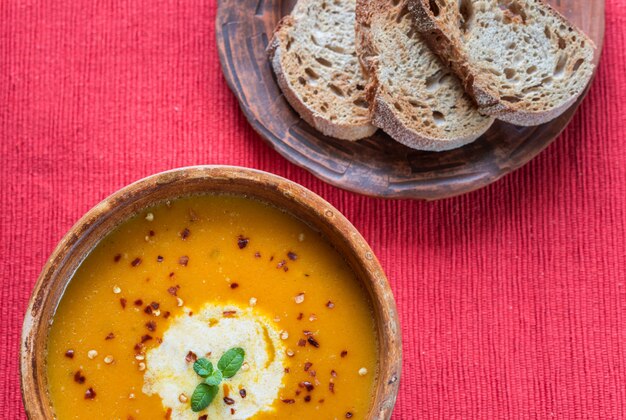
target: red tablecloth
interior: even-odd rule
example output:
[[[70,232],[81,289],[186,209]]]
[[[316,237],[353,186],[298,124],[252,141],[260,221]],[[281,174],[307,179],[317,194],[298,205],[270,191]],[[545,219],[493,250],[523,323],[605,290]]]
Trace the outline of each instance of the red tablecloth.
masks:
[[[398,303],[404,339],[404,368],[395,417],[404,419],[535,418],[626,418],[626,114],[623,105],[626,95],[626,2],[608,0],[606,44],[598,76],[589,96],[565,134],[529,165],[486,189],[458,198],[437,202],[387,201],[363,197],[328,186],[273,152],[249,127],[221,75],[214,38],[215,3],[201,0],[169,1],[5,0],[0,3],[0,249],[1,292],[0,301],[0,419],[24,418],[18,378],[18,345],[24,312],[35,280],[56,243],[82,214],[110,193],[135,180],[166,169],[195,164],[227,164],[248,166],[280,174],[313,189],[343,211],[371,244],[387,272]]]

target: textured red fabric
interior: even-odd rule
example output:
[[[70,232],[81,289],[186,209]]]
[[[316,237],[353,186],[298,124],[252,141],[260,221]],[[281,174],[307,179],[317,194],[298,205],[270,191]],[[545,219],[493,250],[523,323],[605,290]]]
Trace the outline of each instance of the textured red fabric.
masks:
[[[43,264],[61,237],[82,214],[109,194],[135,180],[166,169],[195,164],[233,164],[262,169],[288,177],[316,191],[340,209],[368,239],[388,275],[398,303],[404,339],[404,368],[395,416],[399,419],[540,418],[626,418],[626,117],[622,106],[626,92],[626,3],[608,0],[606,44],[597,80],[570,127],[553,145],[526,167],[485,189],[462,197],[436,202],[388,201],[363,197],[331,187],[274,153],[249,127],[221,75],[214,38],[215,3],[201,0],[172,1],[3,0],[0,4],[0,263],[2,279],[0,301],[0,419],[23,418],[18,371],[19,335],[30,292]]]

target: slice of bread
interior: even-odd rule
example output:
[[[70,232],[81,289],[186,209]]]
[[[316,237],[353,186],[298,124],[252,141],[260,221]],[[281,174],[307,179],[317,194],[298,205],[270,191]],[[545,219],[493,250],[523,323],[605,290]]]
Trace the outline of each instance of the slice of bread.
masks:
[[[368,104],[365,95],[365,87],[367,82],[356,57],[354,28],[355,22],[355,0],[299,0],[291,13],[279,22],[268,48],[268,53],[279,85],[289,103],[305,121],[326,135],[345,140],[358,140],[372,135],[377,130],[371,123]]]
[[[462,80],[466,90],[476,101],[482,112],[511,123],[524,126],[537,125],[550,121],[570,107],[584,90],[593,75],[594,65],[593,60],[595,47],[592,41],[557,12],[541,0],[408,0],[410,10],[414,15],[417,28],[428,41],[430,46],[446,61]]]
[[[398,141],[412,148],[430,151],[441,151],[456,148],[475,140],[491,126],[494,118],[481,115],[472,100],[464,91],[459,79],[450,71],[428,47],[414,28],[405,0],[357,0],[357,51],[360,60],[370,79],[367,90],[372,113],[373,123]]]

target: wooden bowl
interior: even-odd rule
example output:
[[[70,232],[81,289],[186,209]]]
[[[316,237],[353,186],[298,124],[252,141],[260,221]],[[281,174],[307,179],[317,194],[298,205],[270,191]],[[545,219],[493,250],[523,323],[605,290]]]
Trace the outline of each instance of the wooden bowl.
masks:
[[[367,243],[352,224],[336,209],[320,197],[303,187],[288,180],[268,173],[244,168],[223,166],[198,166],[164,172],[141,180],[118,191],[93,208],[74,225],[57,246],[44,268],[34,289],[24,321],[21,349],[21,379],[22,395],[27,415],[31,419],[53,419],[53,414],[48,392],[45,364],[48,332],[51,321],[64,290],[78,266],[98,242],[122,222],[143,209],[157,202],[198,193],[231,193],[262,200],[290,213],[320,232],[343,256],[369,293],[376,320],[380,359],[375,395],[369,419],[388,419],[391,415],[397,395],[401,370],[401,336],[394,299],[383,270]]]
[[[535,127],[518,127],[497,121],[488,132],[475,142],[455,150],[437,153],[412,150],[394,141],[380,130],[372,137],[356,142],[343,141],[324,136],[302,120],[288,104],[278,86],[266,56],[265,50],[274,28],[279,19],[290,12],[296,0],[218,0],[218,11],[216,21],[216,39],[224,76],[252,127],[277,151],[291,162],[308,170],[321,179],[340,188],[372,196],[396,198],[438,199],[458,195],[484,187],[527,163],[549,145],[568,124],[586,93],[565,113],[551,122]],[[548,0],[548,2],[589,35],[597,47],[595,61],[597,65],[602,46],[604,33],[604,0]]]

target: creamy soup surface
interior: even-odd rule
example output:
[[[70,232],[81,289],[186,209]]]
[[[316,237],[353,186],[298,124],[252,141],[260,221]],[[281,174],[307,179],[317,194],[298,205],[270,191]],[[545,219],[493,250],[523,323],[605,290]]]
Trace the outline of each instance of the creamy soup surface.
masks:
[[[344,260],[320,235],[295,218],[261,202],[240,197],[216,195],[202,195],[175,200],[147,209],[122,224],[94,249],[77,270],[61,300],[53,320],[48,341],[47,373],[50,396],[57,419],[247,419],[291,418],[306,419],[365,418],[370,407],[377,370],[377,341],[369,298]],[[242,349],[243,361],[232,377],[221,377],[209,406],[199,411],[192,411],[192,396],[196,387],[207,380],[193,369],[195,361],[209,362],[216,371],[221,357],[231,349]]]

